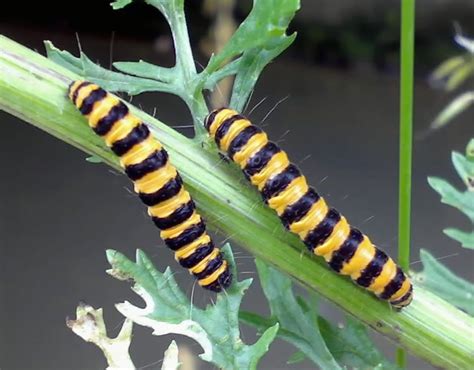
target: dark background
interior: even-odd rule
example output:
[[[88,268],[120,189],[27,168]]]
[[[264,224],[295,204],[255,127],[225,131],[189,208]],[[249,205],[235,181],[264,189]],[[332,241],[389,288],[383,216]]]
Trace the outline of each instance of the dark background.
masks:
[[[144,208],[130,192],[131,187],[127,179],[103,166],[85,162],[86,154],[0,111],[2,154],[0,164],[4,174],[0,186],[0,368],[5,369],[96,369],[105,367],[105,361],[97,348],[74,335],[64,324],[66,315],[74,316],[76,304],[82,299],[96,307],[104,307],[108,327],[113,335],[123,320],[112,305],[125,299],[141,304],[127,285],[106,275],[105,248],[115,248],[132,257],[136,248],[143,248],[160,268],[171,265],[184,290],[191,292],[193,281],[175,263],[146,216]],[[305,1],[292,26],[299,34],[295,44],[265,70],[249,104],[249,110],[263,98],[268,98],[250,116],[258,124],[280,99],[289,96],[263,124],[271,137],[278,140],[322,194],[391,255],[396,255],[397,234],[398,88],[398,1],[318,1]],[[86,54],[106,67],[113,60],[143,60],[162,65],[171,65],[173,60],[167,25],[159,14],[141,2],[120,11],[112,11],[107,1],[89,1],[77,3],[13,2],[0,15],[0,33],[43,53],[42,40],[48,39],[60,48],[77,53],[76,31]],[[470,227],[460,212],[441,204],[438,195],[427,185],[427,175],[442,176],[461,186],[450,161],[451,150],[463,151],[472,133],[473,111],[469,110],[448,127],[414,142],[412,268],[420,269],[418,249],[426,248],[451,268],[464,277],[473,280],[472,255],[442,233],[445,226]],[[455,95],[432,89],[426,80],[429,72],[444,59],[462,51],[452,41],[454,21],[458,21],[467,35],[474,35],[474,4],[470,1],[418,1],[415,97],[415,132],[424,133],[432,119]],[[136,366],[153,369],[160,368],[163,352],[173,337],[152,337],[148,328],[136,327],[131,350]],[[190,124],[189,112],[177,98],[162,94],[145,94],[133,101],[150,113],[156,106],[158,118],[172,125]],[[187,15],[198,62],[205,64],[206,58],[199,47],[211,21],[201,10],[202,2],[188,1]],[[292,368],[311,368],[311,364],[285,365],[294,348],[277,340],[260,364],[261,369]],[[244,309],[267,314],[267,305],[256,281],[244,298]],[[248,252],[235,246],[241,279],[255,275],[255,268]],[[198,305],[209,303],[212,295],[203,292],[193,298]],[[388,357],[393,357],[393,345],[376,336]],[[410,358],[409,369],[430,369],[429,365]],[[255,332],[244,327],[243,338],[248,343],[255,342]],[[199,354],[199,346],[177,337],[179,343]],[[234,12],[238,21],[245,16],[248,3]],[[336,319],[341,316],[328,304],[323,311]],[[191,129],[180,129],[185,135],[192,135]],[[200,363],[200,369],[210,368],[208,364]]]

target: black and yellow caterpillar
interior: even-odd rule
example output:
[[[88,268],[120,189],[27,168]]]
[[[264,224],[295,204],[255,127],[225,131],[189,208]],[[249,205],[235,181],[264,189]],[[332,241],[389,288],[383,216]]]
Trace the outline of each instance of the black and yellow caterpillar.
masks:
[[[405,307],[411,302],[413,288],[409,279],[390,257],[373,245],[367,236],[357,229],[349,225],[346,219],[336,210],[328,206],[323,198],[312,188],[308,186],[305,178],[294,164],[290,163],[286,153],[268,139],[264,132],[234,110],[223,108],[212,112],[205,120],[205,127],[221,151],[225,153],[240,166],[247,178],[257,187],[266,203],[275,210],[286,228],[299,236],[309,249],[318,256],[323,256],[333,270],[344,275],[348,275],[359,285],[374,293],[381,299],[389,301],[391,305],[397,308]]]
[[[227,261],[223,257],[219,249],[215,247],[210,237],[207,233],[204,221],[196,211],[194,202],[183,186],[182,180],[175,168],[171,165],[166,151],[141,120],[129,112],[127,105],[95,84],[85,81],[74,81],[69,88],[68,95],[73,103],[88,120],[90,127],[99,135],[104,138],[105,142],[120,159],[120,163],[128,176],[134,183],[134,188],[144,204],[148,206],[148,213],[157,227],[161,230],[160,234],[169,248],[175,252],[175,259],[198,279],[199,285],[212,291],[218,292],[230,285],[232,278]]]

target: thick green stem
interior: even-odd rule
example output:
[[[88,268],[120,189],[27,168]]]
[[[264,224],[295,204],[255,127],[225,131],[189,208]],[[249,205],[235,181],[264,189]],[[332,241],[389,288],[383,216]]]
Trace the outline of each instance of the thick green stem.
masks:
[[[401,267],[407,272],[409,268],[411,231],[410,233],[411,221],[411,189],[412,167],[412,148],[413,92],[414,45],[415,0],[402,0],[401,7],[401,45],[400,50],[401,68],[400,73],[401,77],[400,81],[400,132],[399,155],[399,212],[398,235],[398,261]],[[398,348],[396,357],[398,366],[403,369],[406,364],[406,356],[402,348]]]
[[[392,310],[387,303],[380,301],[345,278],[330,271],[323,262],[308,253],[301,253],[305,248],[299,239],[284,230],[275,214],[263,205],[257,192],[244,184],[240,173],[228,164],[218,166],[219,158],[215,153],[206,152],[200,144],[186,138],[152,117],[137,109],[132,110],[152,126],[156,135],[170,153],[170,158],[182,175],[201,212],[207,217],[209,226],[230,236],[253,254],[291,276],[307,288],[318,292],[379,332],[395,340],[414,354],[440,367],[455,369],[467,369],[471,364],[473,319],[448,303],[419,287],[415,287],[414,301],[408,308],[399,313]],[[84,119],[65,96],[69,81],[78,77],[37,54],[6,38],[0,36],[0,108],[89,153],[97,155],[110,165],[118,168],[117,160],[88,126]]]

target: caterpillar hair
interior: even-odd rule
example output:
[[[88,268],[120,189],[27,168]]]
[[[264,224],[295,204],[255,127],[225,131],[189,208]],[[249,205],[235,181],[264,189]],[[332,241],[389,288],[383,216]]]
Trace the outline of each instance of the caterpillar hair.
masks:
[[[207,233],[204,221],[196,211],[194,202],[184,187],[181,177],[169,161],[167,152],[152,134],[145,123],[131,113],[125,103],[95,84],[85,81],[74,81],[69,88],[68,95],[73,103],[88,120],[89,125],[105,142],[120,159],[120,163],[128,176],[134,183],[134,189],[148,209],[148,213],[160,231],[160,235],[168,247],[174,251],[176,260],[193,274],[203,288],[218,292],[230,286],[232,278],[227,261],[223,257],[219,249],[215,247],[210,237]]]
[[[312,188],[308,186],[305,178],[294,164],[290,163],[287,154],[274,143],[269,140],[264,132],[234,110],[224,108],[213,111],[206,117],[205,126],[211,136],[215,141],[219,149],[240,166],[246,176],[260,191],[265,202],[275,211],[286,228],[300,237],[310,251],[325,258],[331,268],[342,275],[349,275],[354,282],[372,292],[380,299],[387,300],[395,309],[404,307],[411,303],[413,287],[409,279],[390,257],[373,245],[369,238],[356,228],[349,225],[346,219],[336,210],[328,206],[323,198]]]

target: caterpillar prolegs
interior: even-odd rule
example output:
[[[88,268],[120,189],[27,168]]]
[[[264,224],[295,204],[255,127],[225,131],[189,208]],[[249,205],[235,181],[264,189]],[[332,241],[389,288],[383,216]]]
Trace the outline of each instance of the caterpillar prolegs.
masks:
[[[73,103],[88,120],[89,125],[106,143],[120,159],[120,163],[128,176],[134,183],[134,188],[144,204],[148,206],[148,213],[157,227],[161,230],[160,235],[170,249],[174,251],[176,260],[191,273],[195,276],[201,286],[212,291],[218,292],[230,285],[232,278],[227,262],[223,257],[219,249],[215,247],[206,230],[204,221],[196,211],[195,205],[188,192],[184,189],[182,180],[175,168],[171,165],[166,151],[141,120],[129,112],[127,105],[95,84],[85,81],[74,81],[69,88],[68,95]]]
[[[331,268],[341,274],[350,276],[352,280],[384,300],[388,300],[393,307],[400,308],[404,307],[411,303],[413,287],[409,279],[390,257],[373,245],[369,238],[356,228],[349,225],[346,219],[336,210],[328,206],[323,198],[312,188],[308,186],[305,178],[294,164],[290,163],[287,154],[274,143],[269,140],[264,132],[234,110],[223,108],[210,113],[204,123],[206,128],[220,150],[225,153],[240,166],[247,178],[257,187],[266,203],[275,210],[286,228],[299,236],[309,249],[317,255],[325,258]]]

